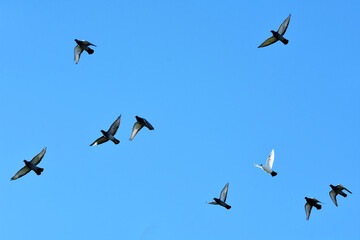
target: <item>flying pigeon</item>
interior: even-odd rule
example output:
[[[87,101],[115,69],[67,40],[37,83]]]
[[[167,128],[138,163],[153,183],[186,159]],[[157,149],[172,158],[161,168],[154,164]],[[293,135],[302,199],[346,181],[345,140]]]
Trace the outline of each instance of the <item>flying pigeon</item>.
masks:
[[[120,142],[119,140],[114,137],[119,127],[120,124],[121,114],[110,127],[108,131],[101,130],[103,136],[102,136],[93,142],[90,146],[98,145],[106,142],[109,140],[113,141],[115,144],[119,144]]]
[[[137,116],[135,116],[135,117],[137,121],[134,125],[132,131],[131,136],[129,140],[131,141],[136,135],[144,126],[148,128],[150,130],[154,130],[153,126],[145,119]]]
[[[39,174],[40,176],[44,169],[36,166],[37,165],[38,165],[44,156],[46,152],[46,147],[30,161],[28,161],[24,160],[25,166],[18,171],[11,179],[11,180],[15,180],[25,175],[31,171],[32,169],[38,176]]]
[[[257,167],[261,168],[262,169],[266,172],[271,174],[272,177],[276,176],[277,174],[276,172],[272,170],[272,168],[274,160],[274,148],[268,157],[266,162],[266,166],[263,166],[261,163],[260,166],[255,163],[254,165]]]
[[[320,210],[322,206],[319,204],[317,203],[321,203],[321,202],[314,198],[309,198],[305,197],[305,198],[307,202],[305,205],[306,219],[307,220],[309,220],[310,215],[312,207],[314,206],[317,210]]]
[[[89,47],[91,45],[96,47],[96,45],[92,44],[87,41],[83,40],[82,41],[75,39],[75,41],[78,45],[74,48],[74,59],[76,64],[77,64],[80,58],[80,56],[83,51],[84,50],[88,52],[88,54],[93,54],[94,52],[94,50]]]
[[[272,30],[271,31],[273,35],[273,36],[264,41],[258,48],[265,47],[274,43],[278,41],[279,39],[283,44],[287,45],[289,41],[283,37],[286,31],[290,21],[291,13],[287,18],[280,26],[277,32],[276,32]]]
[[[335,205],[338,207],[336,196],[339,194],[344,197],[348,197],[346,196],[348,195],[341,190],[345,190],[348,191],[351,195],[352,193],[352,192],[348,190],[348,189],[339,184],[336,186],[334,186],[330,184],[330,186],[332,189],[329,193],[330,196]]]
[[[225,207],[226,209],[230,209],[231,207],[231,206],[225,203],[227,196],[229,183],[228,182],[222,190],[220,194],[219,200],[218,198],[213,198],[214,202],[208,202],[208,204],[219,205]]]

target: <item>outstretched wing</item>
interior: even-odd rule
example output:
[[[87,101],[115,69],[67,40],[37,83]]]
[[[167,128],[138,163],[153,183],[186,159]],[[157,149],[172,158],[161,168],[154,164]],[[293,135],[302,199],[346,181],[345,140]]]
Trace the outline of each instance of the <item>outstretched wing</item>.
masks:
[[[274,160],[274,149],[273,149],[268,157],[266,162],[266,166],[271,169],[272,169],[273,164]]]
[[[306,219],[307,220],[309,220],[310,215],[312,207],[313,206],[308,203],[305,204]]]
[[[30,169],[26,166],[25,166],[19,170],[11,179],[11,180],[15,180],[25,175],[29,172],[30,172]]]
[[[229,183],[228,182],[222,190],[220,194],[220,195],[219,199],[224,202],[226,201],[228,190]]]
[[[269,38],[262,43],[258,48],[260,48],[265,47],[274,43],[277,41],[279,41],[273,36]]]
[[[93,142],[90,146],[99,145],[108,141],[108,139],[103,136],[99,138]]]
[[[207,202],[207,204],[218,205],[218,202],[217,204],[214,200],[213,202]]]
[[[46,152],[46,146],[41,152],[34,157],[33,158],[31,161],[31,163],[35,165],[39,164],[42,159],[44,156]]]
[[[114,136],[116,133],[119,127],[121,118],[121,115],[120,115],[111,126],[108,131],[108,133],[109,133]]]
[[[348,189],[343,186],[339,184],[338,183],[337,188],[339,188],[341,190],[345,190],[352,194],[352,192],[348,190]]]
[[[287,18],[280,26],[277,32],[281,35],[284,35],[286,31],[290,21],[291,13]]]
[[[76,64],[77,64],[80,58],[80,56],[83,50],[78,44],[74,49],[74,59]]]
[[[255,163],[254,162],[254,166],[262,169],[262,167],[258,165]]]
[[[337,194],[334,190],[331,190],[329,193],[330,197],[336,206],[338,207],[337,200],[336,198]]]
[[[154,130],[153,126],[145,119],[143,119],[146,127],[150,130]]]
[[[131,140],[135,137],[138,132],[142,129],[143,125],[142,125],[138,122],[136,122],[133,127],[130,139]]]

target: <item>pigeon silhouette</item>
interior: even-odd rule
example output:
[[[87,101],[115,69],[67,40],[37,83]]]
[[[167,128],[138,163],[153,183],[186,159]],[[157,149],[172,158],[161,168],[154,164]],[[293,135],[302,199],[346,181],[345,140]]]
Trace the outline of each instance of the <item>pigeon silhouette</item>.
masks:
[[[260,48],[265,47],[274,43],[278,41],[279,39],[283,44],[287,45],[289,41],[283,37],[286,31],[290,21],[291,13],[283,23],[282,23],[277,31],[278,32],[276,32],[272,30],[271,31],[273,35],[262,43],[258,48]]]
[[[225,207],[226,209],[230,209],[232,207],[224,202],[226,202],[226,201],[228,190],[229,183],[228,182],[222,190],[220,194],[219,200],[218,198],[213,198],[214,202],[208,202],[208,204],[219,205]]]
[[[254,165],[257,167],[261,168],[262,169],[266,172],[271,174],[272,177],[276,176],[277,174],[276,172],[272,170],[272,168],[274,160],[274,149],[273,149],[268,157],[266,162],[266,166],[263,166],[261,163],[260,166],[255,163]]]
[[[318,210],[320,210],[322,206],[319,204],[317,203],[321,203],[321,202],[314,198],[309,198],[305,197],[306,201],[307,201],[305,205],[306,219],[306,220],[310,220],[309,219],[312,207],[314,207]]]
[[[336,186],[334,186],[330,184],[330,186],[332,189],[329,193],[330,196],[335,205],[336,206],[338,207],[337,201],[336,197],[338,194],[344,197],[348,197],[346,196],[348,195],[341,190],[345,190],[347,191],[351,194],[353,193],[346,188],[339,184]]]
[[[134,125],[132,131],[131,136],[129,140],[131,141],[136,135],[144,126],[148,128],[150,130],[154,130],[153,126],[145,119],[137,116],[135,116],[135,117],[137,121]]]
[[[101,130],[103,136],[102,136],[94,141],[90,146],[98,145],[106,142],[110,140],[114,142],[115,144],[119,144],[120,142],[119,140],[114,137],[119,127],[121,118],[121,114],[110,127],[108,131]]]
[[[40,163],[46,152],[46,147],[30,161],[28,161],[24,160],[25,166],[18,171],[11,179],[11,180],[15,180],[25,175],[31,171],[32,169],[38,176],[39,174],[40,176],[44,169],[36,166],[37,165]]]
[[[74,49],[74,58],[76,65],[79,61],[80,57],[81,54],[84,50],[88,52],[88,54],[93,54],[94,52],[95,51],[88,46],[95,46],[96,48],[96,45],[92,44],[87,41],[83,40],[80,41],[80,40],[75,39],[75,41],[77,44],[77,45]]]

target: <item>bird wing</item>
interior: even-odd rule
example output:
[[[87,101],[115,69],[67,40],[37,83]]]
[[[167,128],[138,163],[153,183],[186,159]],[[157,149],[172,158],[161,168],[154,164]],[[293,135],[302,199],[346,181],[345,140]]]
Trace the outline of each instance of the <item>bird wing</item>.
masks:
[[[255,163],[254,162],[254,166],[262,169],[262,167],[258,165]]]
[[[30,169],[26,166],[25,166],[19,170],[11,179],[11,180],[15,180],[25,175],[29,172],[30,172]]]
[[[277,41],[279,41],[273,36],[269,38],[262,43],[258,48],[260,48],[265,47],[274,43]]]
[[[214,200],[213,202],[207,202],[207,204],[218,205],[218,202],[217,204]]]
[[[224,202],[226,201],[228,190],[229,183],[228,182],[222,190],[220,194],[220,195],[219,199]]]
[[[336,206],[338,206],[336,197],[337,195],[337,193],[333,190],[332,189],[329,193],[330,197]]]
[[[74,49],[74,59],[76,64],[77,64],[80,58],[80,56],[83,51],[83,50],[78,44]]]
[[[312,205],[308,203],[305,204],[306,219],[307,220],[309,220],[310,215],[312,207]]]
[[[150,130],[154,130],[153,126],[145,119],[143,119],[146,127]]]
[[[290,21],[291,13],[287,18],[280,26],[277,32],[281,35],[284,35],[286,31]]]
[[[90,146],[99,145],[108,141],[108,139],[103,136],[99,138],[93,142]]]
[[[136,122],[133,127],[130,139],[131,141],[136,135],[143,127],[143,125],[142,125],[138,122]]]
[[[108,133],[109,133],[114,136],[116,133],[119,127],[121,118],[121,114],[110,127],[108,131]]]
[[[273,149],[268,157],[266,162],[266,166],[271,169],[272,169],[273,164],[274,160],[274,149]]]
[[[348,190],[348,189],[343,186],[339,184],[338,183],[337,188],[341,190],[345,190],[352,194],[352,192]]]
[[[35,165],[39,164],[42,159],[44,156],[46,152],[46,146],[41,152],[34,157],[33,158],[31,161],[31,163]]]

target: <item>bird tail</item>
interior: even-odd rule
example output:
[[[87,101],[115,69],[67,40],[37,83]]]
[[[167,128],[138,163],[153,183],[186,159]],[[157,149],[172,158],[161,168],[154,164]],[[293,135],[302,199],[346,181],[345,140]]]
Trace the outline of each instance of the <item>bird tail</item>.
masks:
[[[342,192],[338,194],[342,195],[340,196],[347,197],[347,194],[343,192]]]
[[[321,209],[321,205],[317,204],[315,205],[314,205],[318,211],[319,210]]]
[[[90,48],[89,48],[85,50],[89,53],[87,54],[93,54],[94,52],[94,50]]]
[[[288,40],[284,38],[285,39],[280,40],[283,44],[287,45],[289,41]]]
[[[277,172],[273,171],[272,170],[271,175],[273,177],[277,175]]]
[[[113,142],[116,144],[119,144],[121,142],[119,140],[115,138]]]
[[[231,207],[230,205],[226,205],[225,208],[229,210]]]
[[[36,168],[35,172],[37,175],[41,175],[41,173],[42,173],[44,169],[42,168],[37,167],[37,170]]]

